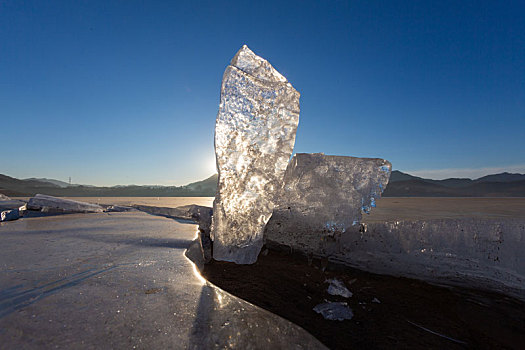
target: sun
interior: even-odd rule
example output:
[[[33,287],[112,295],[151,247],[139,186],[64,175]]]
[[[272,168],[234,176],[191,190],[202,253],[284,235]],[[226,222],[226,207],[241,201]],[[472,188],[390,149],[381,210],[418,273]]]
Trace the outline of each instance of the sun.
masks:
[[[217,173],[216,162],[215,156],[213,156],[208,162],[207,160],[206,170],[208,173],[213,174]]]

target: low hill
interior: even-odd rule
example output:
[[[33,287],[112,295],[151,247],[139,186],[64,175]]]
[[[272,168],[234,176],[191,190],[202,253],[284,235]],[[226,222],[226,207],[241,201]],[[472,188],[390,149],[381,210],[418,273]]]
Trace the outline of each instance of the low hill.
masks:
[[[124,186],[102,187],[82,185],[74,185],[62,186],[58,180],[33,178],[22,180],[0,174],[0,193],[13,197],[20,197],[33,196],[38,193],[56,196],[98,197],[184,197],[215,196],[215,192],[217,180],[217,175],[214,175],[207,179],[183,186],[142,186],[136,185]]]
[[[27,179],[22,180],[25,181],[36,181],[44,183],[48,183],[60,187],[64,188],[70,186],[70,184],[63,181],[53,179],[41,178],[29,178]]]
[[[520,174],[504,172],[499,174],[489,175],[480,178],[475,181],[477,182],[508,182],[525,181],[525,174]]]
[[[184,188],[191,189],[189,190],[200,192],[213,193],[212,197],[213,196],[215,195],[216,187],[217,189],[218,174],[215,174],[204,180],[188,184],[188,185],[184,186]]]
[[[383,194],[386,197],[525,197],[525,175],[521,174],[513,174],[505,173],[489,175],[474,180],[466,178],[452,178],[441,180],[426,179],[414,176],[397,171],[393,171],[388,185]]]

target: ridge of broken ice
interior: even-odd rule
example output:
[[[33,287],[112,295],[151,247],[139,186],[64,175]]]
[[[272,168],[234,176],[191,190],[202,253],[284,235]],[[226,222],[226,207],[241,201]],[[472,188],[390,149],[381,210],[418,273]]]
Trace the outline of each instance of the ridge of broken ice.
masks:
[[[102,207],[96,204],[87,203],[68,199],[55,197],[41,194],[37,194],[30,199],[27,205],[27,209],[32,210],[40,210],[45,212],[54,211],[67,212],[90,213],[102,212],[104,211]]]

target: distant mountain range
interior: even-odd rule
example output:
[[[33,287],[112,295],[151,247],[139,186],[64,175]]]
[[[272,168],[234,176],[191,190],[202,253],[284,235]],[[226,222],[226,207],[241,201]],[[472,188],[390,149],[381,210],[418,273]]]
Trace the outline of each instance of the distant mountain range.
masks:
[[[84,185],[70,185],[65,182],[52,179],[40,178],[18,179],[0,174],[0,193],[13,197],[32,196],[39,193],[57,196],[113,197],[166,197],[171,196],[176,197],[205,196],[210,197],[215,196],[217,181],[217,173],[206,179],[183,186],[142,186],[138,185],[103,187]],[[525,174],[516,174],[504,173],[489,175],[474,180],[465,178],[453,178],[442,180],[423,179],[397,170],[392,172],[389,183],[382,196],[387,197],[525,197]]]
[[[386,197],[525,197],[525,174],[512,174],[507,172],[498,174],[488,175],[474,180],[466,178],[452,178],[441,180],[437,180],[427,179],[410,175],[396,170],[392,172],[389,183],[383,194]]]
[[[58,186],[59,187],[63,188],[71,186],[81,186],[78,184],[70,184],[66,182],[58,180],[53,179],[41,178],[29,178],[27,179],[23,179],[25,180],[41,182],[46,183],[50,183]]]
[[[217,174],[213,175],[207,179],[183,186],[142,186],[136,185],[104,187],[85,185],[70,184],[58,180],[42,178],[18,179],[0,174],[0,193],[12,197],[19,197],[32,196],[38,193],[56,196],[100,197],[168,197],[215,196],[215,190],[217,182]]]

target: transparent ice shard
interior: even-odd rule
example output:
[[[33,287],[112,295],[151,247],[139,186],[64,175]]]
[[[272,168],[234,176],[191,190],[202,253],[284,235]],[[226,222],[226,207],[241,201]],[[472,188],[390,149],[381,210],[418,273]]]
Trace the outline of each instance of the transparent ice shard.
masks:
[[[329,283],[329,288],[328,286],[327,292],[332,295],[342,296],[343,297],[347,298],[352,297],[353,293],[348,290],[343,282],[335,278],[325,281]]]
[[[215,127],[215,151],[219,178],[212,219],[213,255],[214,259],[246,264],[255,263],[263,243],[263,230],[273,211],[276,193],[281,186],[284,173],[293,150],[299,117],[299,94],[288,81],[265,60],[252,52],[247,46],[243,46],[235,56],[224,72],[221,90],[221,99]]]
[[[321,314],[325,319],[330,320],[335,320],[340,321],[349,320],[353,318],[353,314],[352,310],[348,306],[346,302],[327,302],[316,305],[313,309],[314,311]]]

